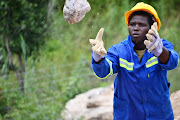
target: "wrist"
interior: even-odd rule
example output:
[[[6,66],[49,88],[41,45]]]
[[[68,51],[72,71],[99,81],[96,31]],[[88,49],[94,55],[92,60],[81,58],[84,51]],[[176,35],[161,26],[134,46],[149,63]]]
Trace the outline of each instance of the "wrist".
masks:
[[[92,55],[95,62],[103,61],[101,60],[106,56],[101,56],[98,54],[94,52],[93,51],[93,55]]]

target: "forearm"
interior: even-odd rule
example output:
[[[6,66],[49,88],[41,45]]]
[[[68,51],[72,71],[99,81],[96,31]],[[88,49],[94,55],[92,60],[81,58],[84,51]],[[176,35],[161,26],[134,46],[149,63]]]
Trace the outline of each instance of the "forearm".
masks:
[[[97,63],[96,61],[92,60],[92,67],[95,74],[98,78],[106,78],[108,76],[113,74],[112,68],[112,64],[109,60],[109,63],[105,58],[100,61],[102,62]]]
[[[169,50],[164,47],[163,48],[161,55],[158,57],[161,63],[163,64],[167,64],[168,60],[169,60],[170,54]]]

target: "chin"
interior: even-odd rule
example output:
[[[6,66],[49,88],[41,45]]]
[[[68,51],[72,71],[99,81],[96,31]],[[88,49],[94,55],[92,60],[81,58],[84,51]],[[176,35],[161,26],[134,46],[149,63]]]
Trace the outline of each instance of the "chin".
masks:
[[[134,38],[133,43],[138,44],[144,44],[144,40],[141,40],[135,39]]]

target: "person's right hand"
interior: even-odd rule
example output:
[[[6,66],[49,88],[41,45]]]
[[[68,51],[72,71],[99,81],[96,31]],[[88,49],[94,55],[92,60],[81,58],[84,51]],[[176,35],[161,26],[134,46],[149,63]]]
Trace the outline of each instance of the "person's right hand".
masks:
[[[105,57],[103,56],[107,54],[106,48],[105,50],[104,46],[104,43],[102,39],[103,34],[104,30],[104,28],[101,28],[98,33],[95,39],[89,39],[89,41],[92,46],[92,48],[93,52],[94,52],[102,57]]]

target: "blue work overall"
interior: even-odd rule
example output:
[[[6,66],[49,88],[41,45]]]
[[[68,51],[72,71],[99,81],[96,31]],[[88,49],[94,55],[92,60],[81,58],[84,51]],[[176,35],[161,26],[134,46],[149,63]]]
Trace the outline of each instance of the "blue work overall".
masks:
[[[98,78],[105,78],[113,74],[118,73],[114,81],[114,89],[113,112],[113,119],[116,120],[173,120],[174,118],[173,112],[170,100],[170,95],[169,91],[170,87],[170,84],[167,79],[167,70],[171,70],[177,67],[178,63],[179,57],[176,51],[174,51],[173,45],[167,40],[163,39],[163,46],[170,51],[170,57],[167,64],[162,64],[157,57],[150,53],[146,50],[141,61],[139,59],[134,49],[134,44],[131,38],[129,34],[128,39],[123,41],[119,44],[114,45],[108,49],[107,54],[103,60],[98,64],[92,59],[92,67],[95,74]]]

